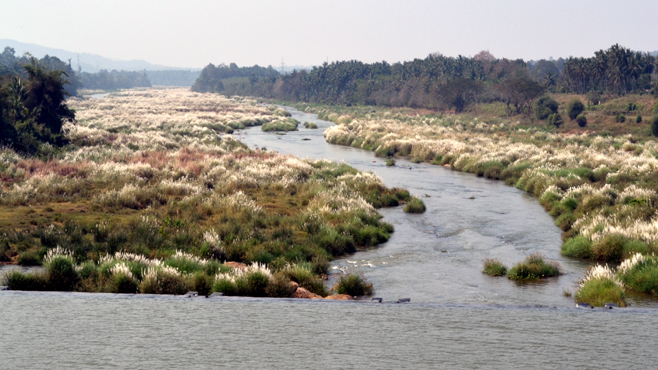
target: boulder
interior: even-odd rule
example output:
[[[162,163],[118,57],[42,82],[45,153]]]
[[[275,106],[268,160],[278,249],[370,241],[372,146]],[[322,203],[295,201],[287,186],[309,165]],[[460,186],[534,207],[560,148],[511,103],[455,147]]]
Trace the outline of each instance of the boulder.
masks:
[[[334,300],[351,300],[352,298],[351,296],[344,294],[337,294],[333,295],[326,296],[325,299]]]
[[[223,264],[225,265],[235,269],[243,270],[247,268],[247,265],[243,263],[232,261],[228,261]]]
[[[304,288],[300,287],[298,287],[296,291],[293,293],[292,298],[296,298],[315,299],[321,299],[324,298],[320,296],[309,291]]]

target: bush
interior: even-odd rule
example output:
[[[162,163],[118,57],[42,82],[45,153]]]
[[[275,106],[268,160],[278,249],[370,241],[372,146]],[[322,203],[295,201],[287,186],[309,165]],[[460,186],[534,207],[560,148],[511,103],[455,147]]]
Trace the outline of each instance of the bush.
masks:
[[[584,114],[581,114],[576,117],[576,121],[579,127],[586,127],[587,124],[587,120]]]
[[[564,123],[560,114],[558,113],[554,113],[549,116],[546,121],[548,126],[552,125],[556,127],[556,128],[560,128],[563,124]]]
[[[537,119],[544,120],[552,114],[557,113],[559,104],[553,99],[549,96],[545,96],[540,98],[536,102],[534,107],[535,115]]]
[[[605,303],[614,303],[621,307],[625,307],[626,305],[625,295],[623,289],[610,279],[606,278],[600,278],[598,279],[593,279],[586,282],[585,285],[578,290],[575,295],[575,301],[579,303],[586,303],[596,307],[601,307],[605,305]]]
[[[290,280],[285,274],[281,272],[276,272],[269,281],[266,290],[267,296],[275,298],[283,298],[290,297],[294,293],[295,289]]]
[[[591,241],[586,237],[582,236],[578,236],[568,240],[562,245],[561,250],[562,255],[569,257],[579,258],[583,258],[587,259],[592,257]]]
[[[364,278],[359,275],[355,274],[349,274],[349,275],[341,277],[337,285],[336,290],[338,294],[346,294],[352,296],[356,296],[371,295],[373,292],[373,288],[372,284],[366,282]]]
[[[483,272],[491,276],[503,276],[507,273],[507,269],[502,263],[502,262],[496,259],[485,259],[483,262]]]
[[[395,166],[396,162],[394,159],[388,159],[386,162],[386,166]]]
[[[560,275],[560,267],[558,263],[553,261],[549,262],[546,262],[543,255],[539,253],[534,253],[529,256],[521,263],[519,263],[510,269],[508,273],[508,278],[514,280],[537,280],[543,278]]]
[[[408,201],[404,208],[404,212],[407,213],[423,213],[426,211],[426,207],[424,203],[421,199],[414,197],[412,197],[410,201]]]
[[[617,113],[616,116],[616,122],[619,123],[624,123],[626,119],[626,116],[620,113]]]
[[[581,101],[581,100],[577,98],[570,101],[567,106],[567,111],[568,117],[572,120],[576,119],[578,115],[580,115],[584,110],[584,105]]]
[[[642,117],[639,113],[636,118],[636,123],[638,123],[638,124],[642,122]]]
[[[653,135],[654,136],[658,137],[658,116],[654,116],[650,122],[651,131]]]

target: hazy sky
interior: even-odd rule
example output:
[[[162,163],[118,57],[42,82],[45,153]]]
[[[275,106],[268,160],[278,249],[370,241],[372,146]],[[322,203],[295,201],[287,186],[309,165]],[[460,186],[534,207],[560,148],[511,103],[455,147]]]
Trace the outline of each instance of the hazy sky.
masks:
[[[436,51],[448,56],[471,55],[488,48],[496,57],[535,59],[563,56],[588,56],[615,43],[637,50],[648,51],[658,50],[657,0],[551,0],[359,1],[355,0],[291,1],[159,1],[0,0],[0,38],[10,39],[78,52],[87,52],[120,59],[140,59],[155,63],[178,67],[202,67],[209,63],[235,62],[239,65],[280,65],[282,57],[287,65],[316,65],[326,61],[357,59],[368,62],[385,60],[391,62],[422,58]]]

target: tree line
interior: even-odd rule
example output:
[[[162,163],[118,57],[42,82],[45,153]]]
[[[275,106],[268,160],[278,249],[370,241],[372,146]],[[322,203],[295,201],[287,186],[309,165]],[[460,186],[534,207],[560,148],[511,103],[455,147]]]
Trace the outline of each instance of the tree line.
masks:
[[[121,71],[113,70],[109,72],[106,70],[100,70],[99,72],[95,73],[80,72],[80,80],[83,87],[87,89],[100,90],[108,90],[127,89],[137,87],[151,87],[152,85],[145,72]]]
[[[226,85],[221,82],[233,70],[241,70],[243,75],[250,72],[249,67],[239,68],[235,65],[216,67],[211,64],[205,68],[191,89],[201,92],[216,92],[231,95],[251,95],[286,100],[348,105],[355,104],[411,107],[461,111],[474,102],[504,102],[509,114],[530,114],[534,100],[546,91],[578,93],[620,94],[644,92],[650,89],[658,90],[656,84],[656,56],[631,51],[618,45],[613,45],[610,49],[597,52],[593,58],[574,58],[529,62],[496,58],[486,50],[472,57],[449,57],[438,54],[432,54],[423,59],[391,64],[386,62],[364,63],[356,60],[328,63],[314,68],[310,71],[294,71],[289,74],[282,75],[270,68],[271,74],[264,76],[251,72],[248,81]]]

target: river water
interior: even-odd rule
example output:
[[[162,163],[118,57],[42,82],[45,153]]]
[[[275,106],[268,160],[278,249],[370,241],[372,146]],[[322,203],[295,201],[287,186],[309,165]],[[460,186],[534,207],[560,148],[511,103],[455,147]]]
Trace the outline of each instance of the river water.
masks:
[[[251,128],[238,135],[244,143],[302,157],[342,160],[359,169],[376,172],[389,187],[402,186],[423,199],[429,211],[421,215],[404,214],[400,207],[380,211],[396,229],[388,243],[332,262],[335,272],[347,269],[362,272],[374,285],[377,294],[386,303],[347,302],[246,298],[196,299],[162,296],[0,291],[0,369],[29,368],[230,368],[243,369],[372,368],[409,369],[451,368],[517,368],[612,367],[651,368],[658,359],[655,348],[658,313],[654,299],[640,295],[631,296],[631,309],[575,309],[573,299],[563,296],[565,290],[573,292],[576,282],[583,276],[588,263],[562,258],[559,253],[560,231],[534,198],[503,184],[439,167],[399,160],[396,167],[388,167],[370,152],[325,143],[321,132],[332,123],[316,120],[316,116],[289,109],[300,122],[315,122],[321,128],[278,135]],[[493,278],[481,273],[482,258],[498,258],[510,266],[536,250],[561,263],[565,275],[538,283],[517,284],[505,278]],[[411,304],[388,303],[403,297],[411,298]]]

